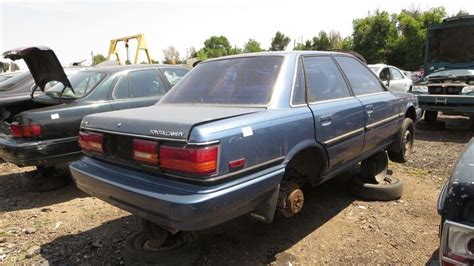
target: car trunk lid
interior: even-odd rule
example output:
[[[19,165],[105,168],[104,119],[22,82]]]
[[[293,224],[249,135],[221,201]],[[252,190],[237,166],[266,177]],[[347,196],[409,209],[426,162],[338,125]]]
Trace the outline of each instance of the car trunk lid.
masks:
[[[92,115],[84,119],[82,126],[86,128],[90,128],[98,130],[114,132],[125,135],[136,135],[151,138],[159,138],[179,140],[186,140],[193,127],[204,123],[247,114],[263,110],[265,108],[259,107],[255,108],[251,107],[246,108],[234,107],[209,106],[191,105],[171,105],[160,104],[149,107],[141,108],[130,110],[124,110],[101,114],[97,116]]]
[[[13,60],[23,59],[25,62],[38,87],[44,92],[47,83],[51,81],[58,81],[67,87],[72,87],[60,63],[53,50],[47,47],[41,46],[37,46],[35,47],[27,47],[10,50],[3,53],[3,57]]]

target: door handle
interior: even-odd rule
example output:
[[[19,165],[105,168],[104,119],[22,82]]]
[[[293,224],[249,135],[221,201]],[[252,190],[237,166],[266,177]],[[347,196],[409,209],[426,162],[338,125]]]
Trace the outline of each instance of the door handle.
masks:
[[[372,113],[374,109],[373,110],[373,105],[367,105],[366,107],[366,111],[369,115],[370,114]]]
[[[319,121],[320,119],[321,124],[324,126],[326,126],[331,124],[331,116],[320,116]]]

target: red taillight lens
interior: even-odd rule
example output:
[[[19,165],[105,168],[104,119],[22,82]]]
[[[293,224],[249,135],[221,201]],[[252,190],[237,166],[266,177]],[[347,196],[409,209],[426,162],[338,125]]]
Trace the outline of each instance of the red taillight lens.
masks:
[[[86,132],[80,131],[79,134],[79,144],[82,149],[85,150],[93,151],[103,153],[103,134],[99,133],[91,132]]]
[[[17,122],[15,122],[10,125],[10,130],[13,138],[29,138],[40,137],[42,134],[42,128],[41,126],[36,124],[26,125],[21,125]]]
[[[156,141],[152,141],[139,139],[134,139],[133,142],[133,152],[132,156],[135,161],[143,162],[153,164],[157,164],[158,162],[158,144]]]
[[[181,148],[166,146],[161,146],[159,153],[160,160],[159,158],[160,165],[163,169],[167,169],[203,175],[209,175],[215,173],[217,169],[218,151],[218,146],[214,146],[195,148]]]

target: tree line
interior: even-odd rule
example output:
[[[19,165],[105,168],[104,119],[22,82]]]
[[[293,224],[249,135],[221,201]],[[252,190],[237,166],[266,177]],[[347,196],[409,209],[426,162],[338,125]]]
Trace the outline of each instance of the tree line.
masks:
[[[429,25],[440,23],[448,15],[444,7],[435,7],[427,10],[411,9],[404,9],[399,14],[378,10],[369,13],[366,17],[353,20],[353,31],[350,36],[342,37],[338,31],[334,30],[327,32],[322,30],[315,36],[306,40],[293,41],[293,50],[306,50],[337,51],[352,50],[364,56],[368,63],[384,63],[397,66],[406,70],[416,70],[422,67],[424,59],[424,45],[426,37],[426,30]],[[191,57],[201,60],[236,54],[266,51],[279,51],[287,49],[291,42],[291,38],[278,30],[271,41],[270,47],[266,49],[255,39],[251,38],[241,47],[231,44],[225,36],[213,36],[205,40],[202,47],[198,50],[192,47],[188,51],[187,56],[181,58],[178,51],[172,46],[163,50],[164,58],[163,63],[181,64]],[[467,12],[460,10],[455,16],[467,15]]]

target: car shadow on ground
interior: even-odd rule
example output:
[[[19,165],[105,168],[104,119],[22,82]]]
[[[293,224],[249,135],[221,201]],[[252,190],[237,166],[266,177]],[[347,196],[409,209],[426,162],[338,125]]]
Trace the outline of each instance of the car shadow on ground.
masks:
[[[418,122],[416,126],[416,130],[415,139],[425,141],[446,142],[463,143],[467,143],[474,135],[474,128],[472,124],[473,123],[469,118],[456,116],[441,116],[438,121],[434,123],[430,122],[426,122],[422,120]]]
[[[356,199],[347,192],[351,174],[346,174],[337,177],[315,188],[305,189],[305,205],[301,213],[291,218],[277,217],[271,225],[252,220],[246,215],[212,228],[200,231],[202,255],[198,265],[255,265],[266,264],[283,259],[287,259],[284,251],[294,245],[338,214]],[[102,262],[113,264],[120,263],[123,241],[139,229],[139,219],[133,216],[128,216],[123,218],[110,221],[90,230],[76,234],[62,236],[41,247],[41,256],[51,263],[95,263],[98,259]]]
[[[22,180],[24,180],[25,176],[32,172],[26,172],[24,173],[20,173],[0,174],[0,212],[5,212],[37,208],[46,207],[55,204],[68,201],[75,198],[87,197],[88,195],[79,190],[71,180],[65,187],[63,187],[52,191],[44,192],[32,192],[28,190],[22,184]]]
[[[433,253],[430,258],[425,264],[427,266],[438,266],[440,265],[439,256],[439,249],[436,249]]]

